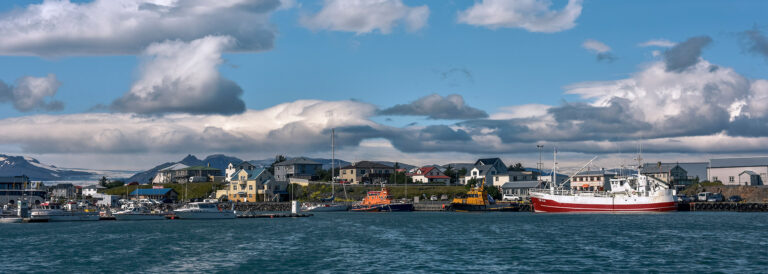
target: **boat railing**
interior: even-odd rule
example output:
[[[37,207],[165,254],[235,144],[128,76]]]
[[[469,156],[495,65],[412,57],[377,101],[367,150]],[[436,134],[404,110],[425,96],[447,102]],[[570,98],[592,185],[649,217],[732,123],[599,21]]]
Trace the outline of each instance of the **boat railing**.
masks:
[[[529,189],[529,195],[534,193],[543,194],[566,195],[588,196],[599,197],[610,197],[614,194],[604,191],[584,191],[580,190],[562,189],[554,189],[554,190],[538,188],[533,188]]]

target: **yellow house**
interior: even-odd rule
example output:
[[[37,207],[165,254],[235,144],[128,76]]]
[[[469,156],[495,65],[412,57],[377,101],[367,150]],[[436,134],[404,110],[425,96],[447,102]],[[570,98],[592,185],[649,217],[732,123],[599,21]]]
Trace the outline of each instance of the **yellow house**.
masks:
[[[232,174],[226,191],[228,192],[227,196],[229,201],[248,202],[255,202],[260,200],[264,200],[265,189],[264,185],[269,183],[274,177],[266,170],[262,168],[251,170],[241,169]]]

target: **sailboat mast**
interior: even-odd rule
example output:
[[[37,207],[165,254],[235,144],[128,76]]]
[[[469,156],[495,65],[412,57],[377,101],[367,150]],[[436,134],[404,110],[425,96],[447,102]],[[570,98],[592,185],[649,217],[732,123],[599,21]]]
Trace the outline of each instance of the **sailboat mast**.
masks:
[[[332,156],[331,171],[332,175],[331,177],[332,193],[332,197],[335,196],[335,188],[334,184],[335,180],[335,130],[336,129],[332,128]]]
[[[557,165],[557,148],[555,145],[554,150],[552,176],[552,181],[550,185],[550,189],[553,190],[556,183]]]

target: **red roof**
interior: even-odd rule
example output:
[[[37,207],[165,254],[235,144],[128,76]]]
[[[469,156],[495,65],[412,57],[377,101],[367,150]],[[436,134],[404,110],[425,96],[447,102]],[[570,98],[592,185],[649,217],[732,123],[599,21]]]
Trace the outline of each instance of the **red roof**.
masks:
[[[433,176],[425,176],[426,178],[433,179],[447,179],[451,178],[449,176],[441,175],[437,175]]]

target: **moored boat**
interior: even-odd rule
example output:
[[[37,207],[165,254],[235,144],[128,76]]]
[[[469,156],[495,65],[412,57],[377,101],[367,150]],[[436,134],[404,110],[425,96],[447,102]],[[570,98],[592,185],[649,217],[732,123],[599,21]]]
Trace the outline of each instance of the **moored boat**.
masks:
[[[551,184],[549,189],[533,189],[529,191],[535,212],[605,212],[610,213],[653,212],[662,212],[673,211],[677,209],[675,201],[675,191],[666,183],[657,179],[641,174],[641,157],[638,157],[638,167],[636,175],[622,177],[610,180],[610,189],[606,191],[578,191]],[[567,179],[563,184],[571,180]]]
[[[166,220],[165,214],[159,213],[154,213],[145,207],[141,206],[136,206],[119,212],[113,213],[114,218],[119,221],[134,220]]]
[[[186,205],[182,208],[173,211],[175,216],[181,219],[232,219],[236,218],[234,211],[230,210],[226,210],[219,207],[218,208],[218,204],[209,202],[194,202]]]
[[[70,221],[99,221],[99,212],[94,209],[84,208],[86,209],[78,208],[76,203],[72,202],[68,203],[63,207],[57,204],[49,202],[46,202],[41,204],[38,208],[32,208],[30,215],[30,219],[33,221],[65,222]]]
[[[366,196],[359,205],[352,207],[351,211],[364,212],[384,212],[407,211],[413,211],[414,207],[412,203],[402,203],[392,202],[391,196],[390,196],[386,187],[382,187],[382,191],[369,191]]]
[[[346,204],[324,203],[320,203],[318,204],[304,204],[302,207],[302,211],[317,212],[331,212],[344,211],[348,211],[350,207]]]
[[[453,199],[450,205],[450,208],[455,211],[516,211],[520,208],[510,205],[497,205],[489,195],[485,189],[484,180],[482,180],[480,185],[472,188],[462,197],[457,197]]]

